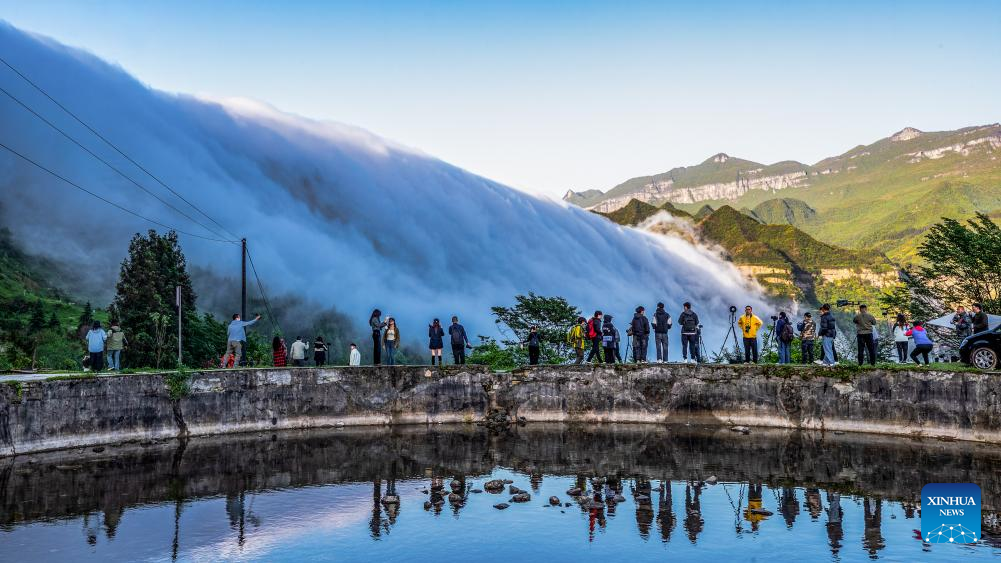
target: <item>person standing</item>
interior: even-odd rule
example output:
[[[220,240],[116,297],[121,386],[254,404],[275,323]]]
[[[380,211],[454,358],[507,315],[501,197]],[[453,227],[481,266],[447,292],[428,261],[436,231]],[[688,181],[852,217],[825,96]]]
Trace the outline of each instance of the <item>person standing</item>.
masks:
[[[361,366],[361,355],[359,349],[355,343],[350,343],[349,362],[349,366]]]
[[[876,362],[876,348],[873,333],[876,324],[876,320],[874,316],[868,313],[867,306],[865,304],[860,305],[858,314],[853,318],[853,322],[856,326],[857,334],[857,346],[858,350],[857,354],[858,364],[863,365],[867,357],[870,364],[874,366]]]
[[[128,342],[122,330],[119,325],[116,323],[111,325],[110,332],[107,339],[108,362],[110,370],[120,371],[121,354]]]
[[[395,353],[399,348],[401,340],[400,333],[395,320],[393,317],[387,317],[386,324],[386,328],[383,334],[383,342],[386,352],[386,365],[392,366],[395,365]]]
[[[791,364],[791,345],[794,338],[792,323],[785,312],[780,312],[775,323],[775,335],[778,345],[778,364]]]
[[[526,343],[528,348],[529,365],[538,365],[540,356],[541,346],[541,338],[538,331],[538,327],[534,325],[530,327],[530,331],[526,339]]]
[[[635,313],[631,323],[631,330],[633,338],[633,344],[634,362],[639,363],[647,363],[647,350],[650,331],[650,325],[649,321],[645,316],[645,307],[639,306],[635,309]]]
[[[972,326],[972,318],[962,305],[957,307],[957,308],[951,322],[955,329],[957,338],[961,341],[973,333]]]
[[[473,348],[470,344],[465,330],[463,325],[459,324],[459,320],[457,316],[453,316],[451,320],[452,322],[448,330],[453,357],[455,364],[460,365],[465,364],[466,360],[465,352],[466,348]]]
[[[679,322],[681,333],[681,343],[683,358],[683,363],[698,363],[700,360],[700,354],[698,338],[699,328],[699,319],[697,314],[693,311],[689,302],[683,303],[683,310],[679,317]]]
[[[974,313],[972,320],[972,327],[973,333],[978,333],[986,331],[989,329],[989,317],[983,310],[983,305],[979,303],[975,303],[971,306]]]
[[[822,345],[823,355],[822,364],[829,366],[836,365],[834,349],[834,342],[837,332],[836,322],[831,312],[830,305],[825,303],[821,306],[820,329],[819,334],[822,339]]]
[[[745,363],[758,362],[758,348],[757,333],[763,323],[760,318],[753,314],[753,310],[751,306],[746,306],[744,314],[738,320],[738,325],[742,331],[744,350],[744,357]]]
[[[915,345],[914,349],[909,356],[920,366],[919,354],[924,358],[925,365],[929,365],[929,355],[933,348],[933,341],[925,330],[921,321],[916,321],[911,329],[905,333],[914,339]]]
[[[604,349],[605,364],[614,364],[616,361],[616,351],[618,332],[613,323],[613,315],[605,315],[603,320],[601,341]]]
[[[909,344],[909,338],[907,332],[912,328],[906,319],[905,315],[901,313],[897,315],[895,323],[893,327],[893,335],[898,359],[898,363],[906,363]]]
[[[226,352],[222,360],[222,368],[228,367],[228,362],[232,358],[234,367],[238,367],[242,356],[243,344],[246,340],[246,327],[254,325],[262,316],[256,315],[255,319],[251,321],[242,321],[240,314],[232,314],[232,320],[227,329],[227,347]]]
[[[811,312],[805,312],[803,321],[799,323],[798,327],[801,337],[801,355],[802,363],[810,364],[814,362],[814,352],[815,340],[817,333],[816,324],[812,318]]]
[[[277,335],[275,335],[272,340],[273,356],[273,367],[286,367],[287,357],[287,349],[284,340]]]
[[[381,365],[381,351],[383,344],[381,331],[386,327],[386,323],[381,320],[382,312],[378,309],[374,309],[370,317],[369,324],[372,331],[373,349],[373,365]]]
[[[308,346],[301,336],[297,336],[296,339],[291,346],[291,356],[293,365],[297,367],[301,367],[305,366],[305,360]]]
[[[105,344],[108,338],[107,332],[103,330],[100,321],[96,320],[92,323],[92,327],[86,334],[91,370],[95,373],[99,372],[103,369],[104,359]]]
[[[439,366],[443,365],[442,362],[442,357],[444,330],[440,323],[439,319],[435,318],[428,329],[429,343],[429,348],[431,356],[431,366],[436,365],[436,361]]]
[[[582,364],[584,360],[584,351],[586,343],[586,326],[587,320],[583,317],[578,317],[577,324],[568,331],[567,338],[567,342],[574,351],[576,358],[575,364],[578,365]]]
[[[322,336],[317,336],[313,344],[314,362],[317,367],[323,366],[325,363],[329,346],[324,340]]]
[[[586,363],[591,363],[593,359],[599,364],[602,362],[601,351],[603,337],[602,326],[602,312],[598,309],[587,323],[587,330],[588,338],[591,343],[591,348],[586,359]]]
[[[663,363],[668,361],[669,351],[669,343],[668,332],[673,325],[670,314],[666,312],[664,303],[659,302],[654,313],[653,324],[655,340],[655,354],[657,363]]]

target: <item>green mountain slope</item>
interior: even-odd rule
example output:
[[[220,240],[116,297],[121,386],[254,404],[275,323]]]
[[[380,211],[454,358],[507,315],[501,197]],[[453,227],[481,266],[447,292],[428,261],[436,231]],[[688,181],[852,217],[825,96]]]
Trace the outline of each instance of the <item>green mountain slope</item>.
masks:
[[[788,198],[777,198],[770,200],[766,200],[752,209],[754,217],[767,224],[785,224],[797,226],[802,226],[810,223],[815,220],[817,214],[815,210],[806,203],[796,199]]]
[[[665,211],[674,216],[692,219],[692,215],[668,203],[658,207],[632,198],[624,207],[608,213],[598,213],[621,225],[634,226],[653,216],[662,211]]]
[[[793,270],[819,270],[825,268],[866,268],[881,267],[883,260],[879,253],[855,251],[830,245],[819,241],[792,225],[763,224],[729,206],[722,206],[699,223],[703,236],[725,248],[736,263],[742,264],[768,266]]]
[[[660,175],[632,179],[599,196],[589,197],[588,204],[593,205],[610,198],[621,198],[632,190],[642,192],[654,179],[671,177],[677,182],[660,190],[656,197],[668,198],[677,190],[692,183],[732,182],[740,175],[761,178],[767,175],[800,170],[807,175],[780,189],[769,183],[759,183],[757,188],[738,182],[726,190],[703,191],[719,195],[720,199],[703,199],[676,206],[700,216],[702,207],[728,205],[736,209],[747,208],[757,217],[768,223],[783,223],[796,225],[821,241],[835,246],[881,251],[902,264],[917,260],[915,252],[924,232],[943,217],[964,219],[978,211],[996,215],[1001,214],[1001,125],[995,123],[952,131],[924,132],[908,128],[868,145],[859,145],[840,155],[826,158],[811,166],[789,161],[767,166],[736,158],[728,158],[723,162],[706,161],[695,167],[676,169]],[[678,192],[678,197],[689,197],[692,192]]]

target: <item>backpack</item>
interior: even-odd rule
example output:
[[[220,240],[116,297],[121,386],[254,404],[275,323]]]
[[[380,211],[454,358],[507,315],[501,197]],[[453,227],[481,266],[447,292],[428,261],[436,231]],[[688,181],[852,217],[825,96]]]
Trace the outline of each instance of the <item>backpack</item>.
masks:
[[[783,327],[779,337],[782,342],[786,343],[793,342],[794,334],[792,326],[790,322],[786,322]]]
[[[598,335],[594,327],[594,318],[588,320],[587,324],[588,332],[588,338],[594,340]]]

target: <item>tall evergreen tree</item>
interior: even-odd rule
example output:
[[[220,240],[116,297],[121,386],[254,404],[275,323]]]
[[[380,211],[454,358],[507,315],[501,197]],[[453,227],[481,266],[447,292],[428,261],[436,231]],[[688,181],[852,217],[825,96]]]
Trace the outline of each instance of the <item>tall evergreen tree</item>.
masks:
[[[93,311],[91,303],[88,301],[85,305],[84,309],[79,318],[78,327],[88,327],[92,324],[93,320]]]
[[[130,366],[156,366],[158,357],[175,358],[172,354],[164,354],[164,348],[171,349],[176,348],[176,335],[172,332],[168,338],[157,338],[157,320],[167,317],[172,325],[177,322],[175,302],[175,288],[180,285],[182,306],[185,316],[182,326],[182,335],[185,341],[189,341],[193,331],[192,324],[200,321],[196,313],[196,295],[192,288],[183,253],[178,243],[177,234],[172,231],[162,236],[151,229],[146,235],[136,234],[131,240],[127,257],[122,263],[112,308],[120,325],[130,340],[129,353],[124,357]],[[189,348],[186,342],[185,351]]]

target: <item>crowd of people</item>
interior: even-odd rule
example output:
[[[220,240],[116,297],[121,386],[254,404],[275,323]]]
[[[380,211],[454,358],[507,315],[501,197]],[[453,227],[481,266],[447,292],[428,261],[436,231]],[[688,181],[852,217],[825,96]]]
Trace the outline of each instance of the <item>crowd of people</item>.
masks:
[[[800,343],[800,361],[805,364],[836,365],[838,360],[835,344],[838,328],[829,303],[819,308],[819,317],[816,321],[808,310],[797,323],[784,311],[772,317],[773,323],[765,345],[775,343],[779,364],[792,364],[792,346],[798,336]],[[622,363],[622,336],[612,316],[597,309],[590,318],[579,317],[566,333],[566,345],[573,351],[574,363]],[[655,362],[669,362],[669,334],[675,323],[662,302],[658,303],[652,317],[648,319],[644,306],[637,306],[626,330],[626,353],[634,363],[647,363],[649,338],[653,334]],[[95,321],[85,337],[88,352],[84,368],[101,372],[107,359],[108,370],[120,370],[122,353],[129,343],[122,328],[115,323],[105,332],[100,321]],[[935,342],[921,321],[909,322],[905,315],[899,313],[890,329],[898,362],[929,363]],[[290,346],[277,334],[272,341],[272,362],[275,367],[306,366],[310,356],[314,366],[325,366],[330,358],[330,344],[318,335],[311,342],[298,335]],[[444,366],[443,350],[447,341],[450,345],[454,364],[466,364],[466,351],[472,348],[465,329],[455,315],[446,329],[437,317],[428,326],[428,347],[431,366]],[[375,308],[369,318],[372,340],[372,365],[396,365],[403,336],[395,319]],[[879,345],[878,321],[862,303],[852,319],[855,330],[858,365],[876,365]],[[700,363],[706,361],[702,338],[702,325],[690,302],[685,302],[678,318],[683,363]],[[730,357],[730,362],[758,363],[760,359],[759,333],[765,325],[750,305],[733,323],[739,328],[740,340],[737,358]],[[240,366],[247,339],[246,330],[260,320],[260,314],[247,322],[235,313],[227,329],[227,346],[220,364],[224,367]],[[989,318],[980,303],[974,303],[969,313],[964,306],[958,306],[951,322],[958,339],[988,330]],[[537,326],[531,326],[521,344],[527,348],[529,365],[540,364],[545,343]],[[357,344],[351,343],[347,354],[349,366],[361,365],[362,354]]]

